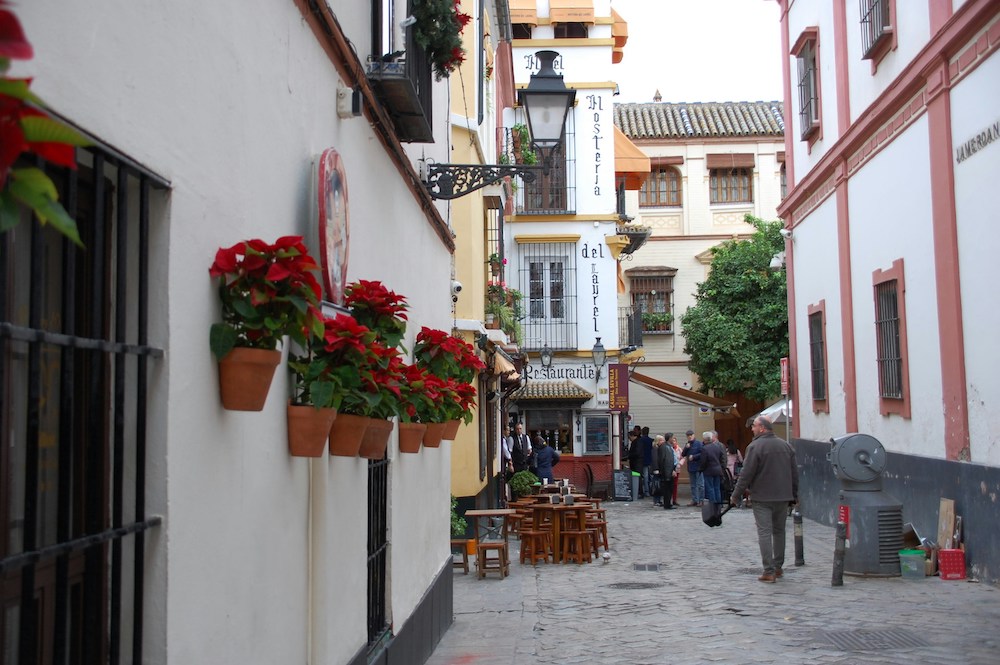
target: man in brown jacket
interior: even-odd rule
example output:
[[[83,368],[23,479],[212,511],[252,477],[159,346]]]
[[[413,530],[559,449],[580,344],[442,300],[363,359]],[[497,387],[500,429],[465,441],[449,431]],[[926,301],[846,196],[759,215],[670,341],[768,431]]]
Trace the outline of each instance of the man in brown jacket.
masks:
[[[774,434],[771,421],[767,417],[758,416],[751,427],[755,437],[746,450],[744,466],[729,501],[735,507],[742,498],[744,491],[749,490],[752,498],[752,507],[757,529],[762,562],[764,570],[758,581],[772,583],[782,576],[786,537],[786,524],[789,503],[797,502],[798,492],[798,474],[794,450],[791,445]]]

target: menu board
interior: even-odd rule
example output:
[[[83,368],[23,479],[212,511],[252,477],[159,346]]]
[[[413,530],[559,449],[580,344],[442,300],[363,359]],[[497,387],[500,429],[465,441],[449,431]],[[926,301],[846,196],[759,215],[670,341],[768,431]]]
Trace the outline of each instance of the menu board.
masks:
[[[632,490],[631,471],[627,469],[618,469],[613,471],[614,491],[614,500],[619,501],[632,501],[631,488]]]
[[[585,435],[585,453],[594,454],[610,454],[610,419],[606,416],[586,416]]]

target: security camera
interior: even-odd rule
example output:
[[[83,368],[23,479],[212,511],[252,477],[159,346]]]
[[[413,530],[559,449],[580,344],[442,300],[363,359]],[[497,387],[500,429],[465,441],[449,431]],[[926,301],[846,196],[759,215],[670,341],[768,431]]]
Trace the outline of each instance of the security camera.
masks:
[[[462,291],[463,286],[460,282],[456,280],[452,280],[451,289],[453,295],[456,295]]]
[[[791,237],[792,235],[792,230],[787,228],[783,228],[779,230],[779,232],[782,237],[786,238],[786,239]]]

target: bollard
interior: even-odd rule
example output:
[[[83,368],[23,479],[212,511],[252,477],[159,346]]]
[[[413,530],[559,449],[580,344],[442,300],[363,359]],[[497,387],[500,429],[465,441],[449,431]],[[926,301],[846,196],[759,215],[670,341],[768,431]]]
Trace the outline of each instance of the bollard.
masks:
[[[831,586],[843,586],[844,561],[845,551],[845,545],[847,529],[847,524],[841,521],[837,523],[836,532],[836,539],[834,555],[834,565]]]
[[[803,529],[803,516],[796,505],[792,513],[794,536],[795,558],[795,566],[801,566],[805,565],[804,558]]]

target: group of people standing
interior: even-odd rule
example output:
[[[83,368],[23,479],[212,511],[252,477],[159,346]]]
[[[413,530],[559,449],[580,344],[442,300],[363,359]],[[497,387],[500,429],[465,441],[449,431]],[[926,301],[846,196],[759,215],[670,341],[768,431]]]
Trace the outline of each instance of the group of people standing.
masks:
[[[703,431],[701,440],[696,439],[693,429],[686,432],[687,441],[681,453],[686,462],[692,496],[691,506],[701,506],[706,501],[719,504],[725,503],[724,490],[731,490],[732,486],[742,469],[743,455],[731,438],[725,446],[720,442],[717,431]]]
[[[652,495],[655,505],[661,506],[665,509],[672,509],[679,506],[677,499],[678,484],[677,480],[681,467],[685,464],[676,437],[671,433],[649,437],[649,428],[636,426],[628,434],[629,441],[625,452],[632,472],[640,474],[639,500]]]
[[[533,439],[524,433],[522,423],[516,423],[514,433],[511,434],[509,426],[505,426],[502,431],[501,444],[501,451],[504,467],[510,475],[519,471],[528,470],[535,474],[539,479],[554,479],[553,468],[559,462],[560,456],[558,452],[545,441],[544,437],[536,433]]]

